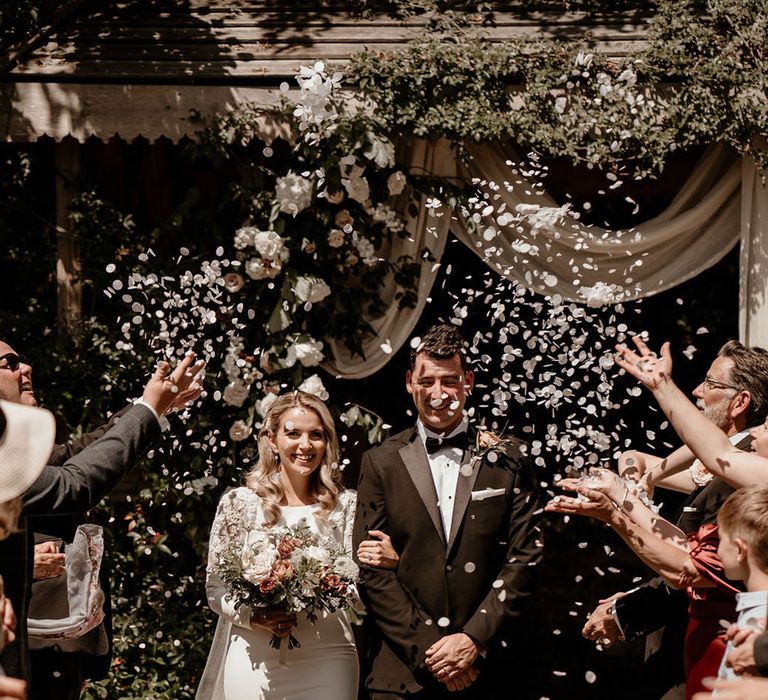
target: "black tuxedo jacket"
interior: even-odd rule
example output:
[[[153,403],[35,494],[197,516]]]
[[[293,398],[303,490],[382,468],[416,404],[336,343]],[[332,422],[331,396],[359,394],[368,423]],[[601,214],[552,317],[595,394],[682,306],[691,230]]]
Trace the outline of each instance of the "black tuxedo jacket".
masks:
[[[398,434],[363,455],[359,484],[353,547],[368,537],[368,530],[379,529],[389,534],[400,559],[397,571],[361,566],[362,589],[378,635],[369,649],[371,670],[365,682],[369,689],[399,693],[417,692],[423,688],[441,693],[442,688],[424,666],[426,650],[443,636],[462,631],[482,644],[487,651],[486,663],[490,665],[503,649],[511,653],[522,640],[511,630],[531,592],[536,566],[541,557],[540,534],[534,523],[539,504],[536,484],[529,458],[521,453],[521,443],[512,439],[493,463],[485,456],[472,462],[470,451],[466,451],[456,490],[451,531],[444,533],[437,498],[424,445],[415,427]]]

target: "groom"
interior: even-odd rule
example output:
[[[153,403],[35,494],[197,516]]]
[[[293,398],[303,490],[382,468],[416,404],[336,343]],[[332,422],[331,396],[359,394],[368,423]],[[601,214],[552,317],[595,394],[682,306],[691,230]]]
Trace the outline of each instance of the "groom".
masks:
[[[360,561],[364,593],[378,636],[369,646],[371,669],[364,683],[373,700],[404,698],[493,698],[506,684],[508,697],[511,663],[525,642],[518,625],[521,611],[532,590],[534,573],[541,556],[540,537],[534,525],[534,514],[539,506],[534,475],[523,444],[513,438],[500,440],[489,433],[476,433],[462,409],[475,381],[467,366],[463,339],[455,326],[441,325],[429,329],[412,355],[405,382],[418,414],[417,424],[364,454],[362,461],[354,533],[354,548],[375,529],[389,534],[400,559],[396,570],[371,567]]]

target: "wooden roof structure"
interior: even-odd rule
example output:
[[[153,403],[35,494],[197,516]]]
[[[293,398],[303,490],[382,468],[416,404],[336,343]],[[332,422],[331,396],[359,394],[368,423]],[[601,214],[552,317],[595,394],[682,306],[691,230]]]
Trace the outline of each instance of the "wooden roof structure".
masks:
[[[0,103],[5,141],[33,141],[45,134],[59,140],[69,135],[81,141],[92,136],[106,140],[117,134],[129,141],[140,135],[152,141],[162,136],[177,141],[198,129],[189,119],[193,111],[204,115],[225,111],[245,101],[273,104],[281,82],[292,79],[301,65],[323,60],[341,68],[355,52],[400,50],[422,35],[431,18],[423,15],[402,19],[376,7],[363,17],[351,13],[347,2],[291,0],[70,0],[57,20],[47,30],[15,50],[0,63]],[[523,12],[519,2],[508,2],[495,14],[493,25],[476,29],[494,43],[529,34],[575,40],[590,35],[596,43],[596,50],[616,57],[637,53],[644,45],[650,13],[646,3],[637,3],[638,9],[592,14],[585,11],[562,11],[562,3],[543,2]]]

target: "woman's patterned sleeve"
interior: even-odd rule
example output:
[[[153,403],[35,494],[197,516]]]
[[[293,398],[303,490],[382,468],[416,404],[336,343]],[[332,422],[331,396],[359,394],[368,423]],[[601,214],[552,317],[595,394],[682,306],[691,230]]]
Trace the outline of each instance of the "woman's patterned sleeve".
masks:
[[[227,594],[227,588],[220,574],[221,563],[231,551],[241,552],[247,535],[247,528],[244,521],[245,511],[244,503],[236,490],[229,492],[223,496],[218,506],[211,530],[209,545],[206,584],[207,599],[211,609],[237,626],[250,628],[251,610],[249,606],[243,605],[236,608]]]
[[[357,496],[354,490],[349,489],[344,492],[345,501],[344,508],[344,534],[343,539],[344,547],[348,554],[352,555],[353,551],[353,530],[356,508],[356,504]]]

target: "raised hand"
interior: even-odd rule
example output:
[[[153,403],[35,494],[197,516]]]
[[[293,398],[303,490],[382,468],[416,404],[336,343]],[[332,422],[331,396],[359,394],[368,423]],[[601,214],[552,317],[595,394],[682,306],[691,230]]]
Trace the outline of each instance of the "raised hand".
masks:
[[[580,515],[597,519],[608,523],[615,513],[616,509],[613,502],[609,496],[601,491],[586,486],[586,478],[577,479],[564,479],[557,483],[560,488],[577,493],[577,497],[561,495],[556,496],[546,504],[545,510],[549,512],[558,512],[570,515]]]
[[[633,336],[632,340],[637,348],[637,352],[633,351],[630,347],[625,344],[616,345],[616,363],[653,392],[671,380],[672,362],[669,342],[665,342],[661,348],[661,356],[659,357],[649,349],[645,342],[638,336]]]
[[[156,410],[159,415],[164,415],[183,406],[199,397],[202,391],[202,386],[199,380],[202,371],[205,365],[204,361],[195,362],[195,354],[190,351],[171,373],[169,363],[165,361],[159,362],[155,371],[144,389],[142,400]]]

